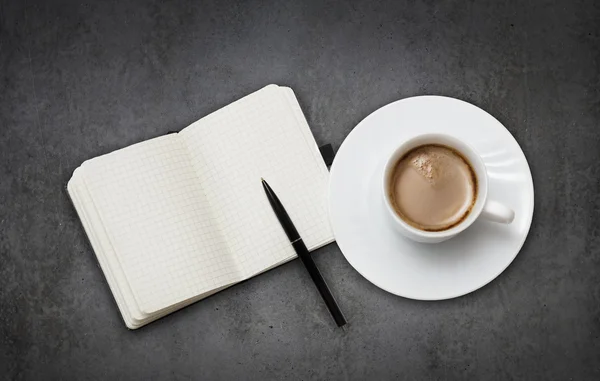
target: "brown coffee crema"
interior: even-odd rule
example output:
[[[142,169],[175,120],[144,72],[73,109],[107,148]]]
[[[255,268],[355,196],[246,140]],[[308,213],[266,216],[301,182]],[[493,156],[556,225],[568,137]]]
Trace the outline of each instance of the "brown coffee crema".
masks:
[[[416,228],[426,231],[441,231],[449,229],[463,221],[469,214],[477,198],[477,179],[474,171],[469,162],[457,151],[447,146],[435,144],[428,144],[414,148],[401,157],[396,164],[391,174],[388,190],[391,202],[397,214],[406,222]]]

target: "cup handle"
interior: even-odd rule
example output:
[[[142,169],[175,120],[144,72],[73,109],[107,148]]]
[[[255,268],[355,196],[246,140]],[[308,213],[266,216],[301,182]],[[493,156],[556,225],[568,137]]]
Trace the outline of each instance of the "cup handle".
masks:
[[[485,219],[491,221],[505,224],[509,224],[513,221],[515,216],[515,212],[511,209],[500,203],[495,201],[487,201],[483,208],[482,212],[480,216]]]

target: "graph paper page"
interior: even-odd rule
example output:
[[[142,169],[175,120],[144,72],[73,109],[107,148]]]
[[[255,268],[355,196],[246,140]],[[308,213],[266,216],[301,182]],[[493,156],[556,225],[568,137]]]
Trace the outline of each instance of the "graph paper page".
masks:
[[[261,184],[261,176],[269,183],[281,200],[310,250],[334,240],[328,218],[326,198],[328,181],[328,172],[295,97],[290,89],[270,85],[203,118],[180,132],[189,149],[192,162],[204,188],[210,207],[214,213],[219,230],[245,277],[249,277],[294,257],[294,252],[268,202]]]
[[[133,145],[83,163],[86,186],[91,196],[124,274],[141,311],[150,314],[201,294],[239,280],[241,275],[237,265],[227,253],[227,247],[218,231],[201,184],[191,164],[187,149],[177,134],[172,134]]]

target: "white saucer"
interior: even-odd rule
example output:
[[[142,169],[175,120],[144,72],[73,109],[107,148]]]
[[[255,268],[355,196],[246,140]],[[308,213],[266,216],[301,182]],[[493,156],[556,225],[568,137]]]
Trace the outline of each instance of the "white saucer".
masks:
[[[342,144],[331,167],[330,182],[330,216],[335,237],[344,256],[356,270],[375,285],[393,294],[418,300],[439,300],[458,297],[478,289],[496,278],[514,259],[523,245],[531,225],[534,202],[533,181],[527,161],[518,143],[500,122],[478,107],[456,99],[437,96],[420,96],[401,100],[380,108],[359,123]],[[418,244],[399,235],[387,222],[383,207],[380,185],[385,160],[400,143],[416,135],[425,133],[445,133],[468,142],[482,157],[489,173],[489,199],[501,202],[513,209],[516,214],[513,224],[504,225],[478,220],[467,230],[451,240],[437,244]]]

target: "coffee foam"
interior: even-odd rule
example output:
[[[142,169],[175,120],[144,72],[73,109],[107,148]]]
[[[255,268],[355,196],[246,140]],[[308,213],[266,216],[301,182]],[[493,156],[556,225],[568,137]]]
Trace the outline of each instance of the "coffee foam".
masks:
[[[448,173],[448,162],[434,149],[423,148],[414,152],[412,156],[409,159],[419,174],[433,184],[444,179],[440,179],[445,176],[443,175]]]
[[[396,165],[391,179],[390,190],[390,198],[395,209],[401,218],[414,227],[428,231],[439,231],[448,229],[463,221],[469,213],[476,199],[477,189],[477,183],[473,170],[467,160],[450,147],[432,144],[418,147],[410,151],[400,159]]]

